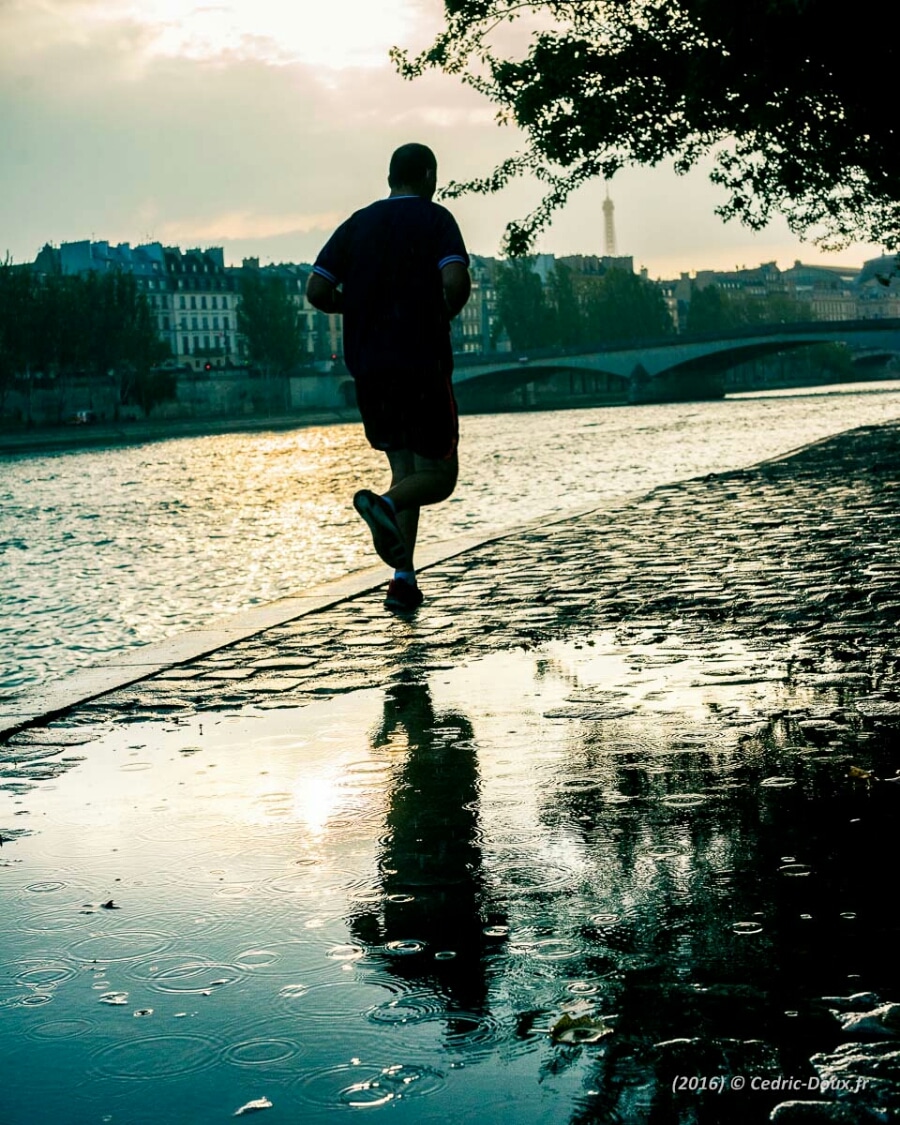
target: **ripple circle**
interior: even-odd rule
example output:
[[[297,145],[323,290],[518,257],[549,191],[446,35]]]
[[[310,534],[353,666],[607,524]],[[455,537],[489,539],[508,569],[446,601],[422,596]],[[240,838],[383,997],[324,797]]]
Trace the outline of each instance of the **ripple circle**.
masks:
[[[440,1000],[431,992],[418,992],[399,997],[369,1010],[366,1014],[367,1018],[377,1024],[397,1025],[426,1019],[444,1010]]]
[[[235,982],[243,976],[236,966],[199,958],[193,959],[171,955],[163,958],[153,958],[132,967],[129,975],[144,982],[154,990],[169,994],[202,994],[213,989],[217,990]]]
[[[235,1065],[244,1067],[269,1066],[285,1061],[295,1056],[299,1050],[297,1044],[286,1039],[262,1037],[243,1041],[229,1046],[224,1053],[225,1060]]]
[[[70,979],[77,975],[77,971],[74,967],[60,962],[33,960],[14,963],[12,968],[17,970],[12,979],[18,983],[37,988],[51,987]]]
[[[403,983],[386,977],[382,979],[361,981],[345,980],[305,987],[301,984],[286,985],[278,994],[279,1000],[307,1019],[334,1024],[349,1016],[362,1015],[392,1000],[403,991]]]
[[[141,1080],[179,1077],[211,1068],[217,1063],[222,1051],[222,1044],[211,1037],[196,1035],[162,1035],[113,1045],[98,1052],[91,1060],[91,1069],[97,1074],[106,1078]]]
[[[29,1029],[27,1033],[30,1038],[42,1040],[60,1040],[71,1039],[91,1033],[96,1025],[91,1021],[84,1019],[68,1019],[51,1021]]]
[[[355,1108],[371,1108],[384,1105],[396,1100],[436,1093],[446,1086],[443,1074],[434,1068],[406,1063],[379,1067],[360,1063],[327,1068],[308,1075],[300,1083],[301,1094],[307,1100],[317,1105],[332,1108],[340,1106]]]
[[[733,923],[733,930],[736,934],[743,935],[754,935],[763,932],[763,926],[756,922],[746,921]]]
[[[72,945],[69,949],[69,954],[78,961],[89,962],[118,963],[138,960],[157,954],[173,943],[174,939],[171,935],[149,931],[116,931],[108,933],[96,933]]]

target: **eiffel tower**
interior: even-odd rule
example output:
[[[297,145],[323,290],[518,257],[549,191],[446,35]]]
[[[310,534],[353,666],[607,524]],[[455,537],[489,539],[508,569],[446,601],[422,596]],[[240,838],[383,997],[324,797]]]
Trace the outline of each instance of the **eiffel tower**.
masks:
[[[614,220],[614,205],[609,195],[609,190],[607,185],[606,192],[606,196],[602,206],[604,218],[604,256],[612,258],[617,256],[617,251]]]

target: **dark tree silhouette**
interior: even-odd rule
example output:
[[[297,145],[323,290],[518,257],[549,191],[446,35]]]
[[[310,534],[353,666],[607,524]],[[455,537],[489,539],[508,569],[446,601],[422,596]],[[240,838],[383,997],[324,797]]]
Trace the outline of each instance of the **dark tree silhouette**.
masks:
[[[509,336],[512,347],[515,351],[549,346],[553,341],[552,314],[539,276],[533,269],[530,260],[516,259],[502,264],[498,269],[496,281],[498,318]]]
[[[808,322],[816,319],[813,309],[809,303],[795,299],[786,294],[771,293],[764,297],[743,297],[738,294],[730,294],[713,284],[702,287],[694,287],[687,319],[687,331],[692,332],[725,331],[746,326],[786,322]]]
[[[266,374],[284,374],[299,363],[304,356],[299,311],[281,278],[268,277],[255,270],[245,270],[240,281],[241,301],[238,312],[238,328],[246,339],[249,361]]]
[[[37,275],[30,266],[0,263],[0,389],[8,389],[17,376],[42,376],[61,381],[77,377],[90,383],[115,383],[119,404],[135,403],[148,413],[154,404],[174,396],[174,377],[153,370],[170,355],[168,346],[159,339],[151,310],[132,275],[119,272],[81,276]]]
[[[891,82],[898,69],[897,39],[862,13],[838,11],[829,0],[748,0],[740,5],[704,0],[445,0],[446,27],[429,49],[414,59],[397,49],[392,54],[402,75],[413,78],[434,67],[458,76],[497,104],[499,121],[517,124],[526,134],[527,146],[484,178],[447,187],[448,197],[467,191],[493,192],[521,173],[533,173],[547,185],[545,199],[530,216],[507,226],[506,245],[510,255],[526,253],[535,235],[576,186],[594,176],[610,177],[626,164],[653,165],[670,158],[682,173],[706,155],[715,158],[712,179],[728,192],[719,213],[759,230],[779,211],[795,233],[836,249],[857,238],[900,250],[900,147],[894,114],[889,109]],[[523,22],[529,34],[525,53],[517,36],[506,55],[501,42],[506,24]]]

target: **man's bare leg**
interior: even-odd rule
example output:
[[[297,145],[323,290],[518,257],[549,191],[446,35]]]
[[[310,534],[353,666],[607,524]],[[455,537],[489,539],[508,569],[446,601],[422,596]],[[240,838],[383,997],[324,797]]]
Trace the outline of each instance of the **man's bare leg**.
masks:
[[[458,460],[456,454],[449,460],[432,460],[406,450],[388,452],[392,476],[391,488],[385,495],[393,505],[408,554],[406,570],[414,571],[413,559],[416,541],[420,507],[441,502],[451,495],[456,485],[458,474]]]

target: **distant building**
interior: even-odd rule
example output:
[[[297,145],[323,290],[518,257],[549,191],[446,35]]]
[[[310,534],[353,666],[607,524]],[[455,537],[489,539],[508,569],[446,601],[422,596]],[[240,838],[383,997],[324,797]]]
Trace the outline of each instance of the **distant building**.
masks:
[[[858,292],[854,284],[860,269],[803,264],[798,259],[793,266],[783,272],[786,292],[797,300],[809,304],[815,319],[826,321],[854,320],[859,317]]]
[[[662,293],[676,332],[683,332],[686,327],[692,292],[692,281],[688,272],[682,272],[679,278],[675,280],[667,280],[656,282]]]
[[[783,294],[785,290],[785,282],[776,262],[772,261],[752,268],[741,267],[732,271],[713,271],[709,270],[697,271],[694,282],[698,289],[713,285],[727,293],[747,298],[764,298],[775,293]]]
[[[338,314],[325,314],[315,309],[306,299],[306,288],[313,265],[287,263],[260,267],[258,258],[244,258],[242,270],[256,269],[265,277],[277,277],[282,281],[301,315],[304,345],[309,362],[329,366],[342,356],[343,340],[343,317]]]
[[[239,365],[242,361],[242,349],[238,330],[239,278],[235,271],[225,266],[223,248],[193,249],[182,252],[179,248],[167,247],[165,253],[166,273],[171,286],[172,320],[170,345],[174,356],[181,364],[197,370]]]
[[[156,242],[134,247],[127,243],[112,245],[107,241],[85,240],[63,244],[57,248],[46,245],[37,256],[34,267],[38,273],[71,276],[85,276],[91,273],[103,274],[118,271],[127,272],[135,278],[138,290],[144,295],[153,311],[160,338],[169,345],[174,355],[176,351],[173,310],[173,285],[167,271],[166,252],[160,243]]]
[[[500,350],[508,350],[508,340],[504,342],[499,331],[495,277],[498,264],[496,259],[471,255],[470,270],[472,286],[469,300],[458,316],[451,321],[451,339],[453,351],[458,354],[475,353],[484,354]]]
[[[867,260],[855,279],[858,319],[900,318],[900,255],[886,255],[878,258]]]
[[[630,273],[634,273],[633,257],[616,255],[568,255],[554,259],[576,273],[586,276],[601,276],[613,268]],[[553,258],[552,254],[546,257]]]
[[[741,267],[731,271],[700,270],[693,277],[683,272],[678,279],[659,282],[678,331],[685,331],[692,293],[709,286],[714,286],[729,295],[744,300],[762,300],[774,296],[782,296],[807,305],[816,320],[833,322],[882,316],[899,316],[900,308],[885,299],[888,295],[876,284],[860,285],[861,272],[858,268],[812,265],[796,261],[793,266],[783,271],[773,261],[751,268]],[[900,299],[900,283],[892,296]]]

